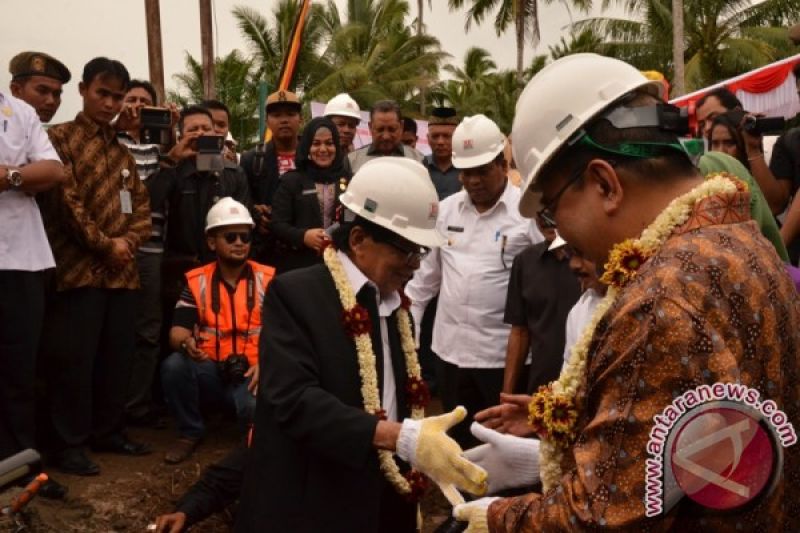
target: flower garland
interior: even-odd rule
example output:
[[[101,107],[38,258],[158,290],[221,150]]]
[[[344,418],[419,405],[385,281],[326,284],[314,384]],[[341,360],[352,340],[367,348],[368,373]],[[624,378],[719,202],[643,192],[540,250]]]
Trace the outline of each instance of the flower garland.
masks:
[[[590,345],[597,325],[615,301],[621,289],[635,277],[640,267],[655,254],[675,229],[686,223],[696,205],[702,200],[715,195],[735,193],[740,188],[746,190],[746,184],[726,172],[708,175],[704,182],[687,193],[673,200],[643,232],[638,239],[629,239],[614,246],[610,254],[601,281],[609,286],[605,298],[600,302],[580,338],[573,347],[568,361],[557,380],[539,389],[529,404],[529,423],[541,437],[540,448],[541,481],[544,493],[556,486],[562,478],[562,462],[565,453],[574,442],[579,409],[576,400],[577,392],[585,374]]]
[[[385,420],[386,414],[381,406],[376,365],[376,358],[370,337],[371,325],[368,311],[356,302],[356,298],[334,246],[326,247],[323,255],[324,261],[332,276],[343,308],[342,322],[346,333],[354,339],[357,353],[361,380],[361,389],[365,411]],[[427,385],[421,376],[421,368],[418,361],[409,313],[410,301],[401,291],[401,307],[396,314],[402,349],[405,359],[407,374],[405,389],[412,419],[418,420],[424,418],[424,409],[430,399],[430,395]],[[421,473],[411,469],[406,475],[401,474],[392,452],[387,450],[378,450],[381,471],[397,491],[412,500],[416,500],[423,494],[428,482]]]

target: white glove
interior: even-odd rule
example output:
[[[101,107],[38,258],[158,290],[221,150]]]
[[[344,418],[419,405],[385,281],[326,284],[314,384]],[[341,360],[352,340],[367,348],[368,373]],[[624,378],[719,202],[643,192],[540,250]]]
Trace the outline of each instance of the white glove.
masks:
[[[451,412],[418,420],[407,419],[403,422],[397,442],[397,455],[440,485],[444,491],[449,491],[448,486],[453,485],[460,489],[476,495],[484,495],[487,488],[486,480],[488,474],[481,468],[473,464],[462,456],[462,451],[458,444],[446,434],[448,430],[466,417],[466,408],[459,406]]]
[[[492,502],[500,498],[494,497],[487,497],[458,505],[453,510],[453,515],[457,520],[470,523],[464,533],[488,533],[488,508]]]
[[[464,457],[481,467],[488,473],[488,494],[494,494],[504,489],[524,487],[533,485],[539,481],[539,440],[519,437],[499,433],[474,421],[470,428],[471,432],[477,439],[485,443],[464,452]]]

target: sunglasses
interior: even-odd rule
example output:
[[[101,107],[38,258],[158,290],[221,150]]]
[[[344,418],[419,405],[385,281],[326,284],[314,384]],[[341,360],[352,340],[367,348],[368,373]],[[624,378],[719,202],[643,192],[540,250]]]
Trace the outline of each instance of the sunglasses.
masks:
[[[237,237],[243,244],[249,244],[251,241],[251,232],[224,232],[223,236],[225,240],[228,244],[233,244],[237,241]]]

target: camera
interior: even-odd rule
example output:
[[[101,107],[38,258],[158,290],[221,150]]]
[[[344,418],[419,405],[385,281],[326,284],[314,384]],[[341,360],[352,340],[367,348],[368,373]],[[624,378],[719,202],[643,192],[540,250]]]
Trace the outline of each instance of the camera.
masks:
[[[224,137],[220,136],[204,136],[196,138],[196,147],[197,151],[196,166],[198,171],[222,171],[224,168],[223,152],[224,146]]]
[[[242,354],[231,354],[225,359],[217,363],[219,372],[223,382],[229,385],[239,385],[245,381],[245,374],[248,370],[250,366],[247,357]]]
[[[749,133],[756,135],[774,134],[781,133],[785,129],[786,121],[784,117],[764,117],[746,116],[743,125],[743,129]]]
[[[171,113],[169,109],[153,107],[143,107],[140,111],[140,120],[141,124],[140,137],[142,143],[167,145],[170,141]]]

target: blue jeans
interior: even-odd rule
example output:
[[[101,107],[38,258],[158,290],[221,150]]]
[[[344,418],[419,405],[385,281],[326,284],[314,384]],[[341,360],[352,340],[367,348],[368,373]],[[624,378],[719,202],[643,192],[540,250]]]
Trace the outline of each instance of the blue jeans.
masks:
[[[171,354],[161,365],[161,376],[165,399],[172,414],[177,420],[178,431],[181,436],[196,439],[203,437],[205,433],[205,426],[201,412],[201,405],[219,406],[224,405],[234,408],[240,428],[245,435],[254,414],[256,398],[248,391],[249,378],[239,385],[226,385],[217,371],[217,363],[212,360],[195,361],[186,355],[178,352]]]

